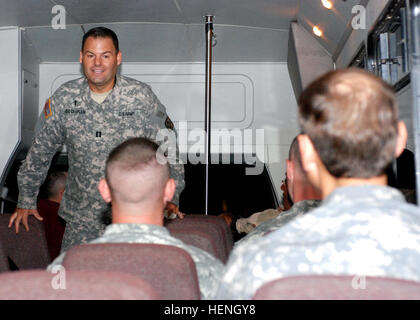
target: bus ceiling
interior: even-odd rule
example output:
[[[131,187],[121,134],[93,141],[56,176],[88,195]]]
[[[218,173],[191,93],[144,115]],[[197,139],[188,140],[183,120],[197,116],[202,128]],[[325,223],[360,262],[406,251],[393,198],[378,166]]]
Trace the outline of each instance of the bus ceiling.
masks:
[[[217,35],[218,51],[214,58],[215,62],[245,62],[286,61],[288,54],[287,48],[291,23],[296,22],[309,33],[313,35],[313,30],[316,25],[322,32],[321,37],[315,37],[325,51],[332,57],[336,56],[341,49],[351,30],[350,20],[354,17],[354,6],[367,4],[368,0],[329,0],[334,4],[330,11],[321,4],[329,1],[301,0],[238,0],[234,1],[182,0],[127,0],[123,1],[113,0],[108,1],[96,0],[83,1],[73,0],[60,0],[18,1],[0,0],[0,27],[18,26],[24,28],[24,35],[35,48],[40,62],[74,62],[80,48],[79,40],[84,31],[95,25],[111,25],[121,39],[121,46],[124,50],[124,61],[131,62],[175,61],[180,62],[203,61],[203,16],[210,14],[214,15],[215,33]],[[64,22],[60,16],[65,10],[65,30],[59,24]],[[51,27],[55,22],[60,30]],[[47,45],[54,40],[55,46]],[[262,50],[262,48],[272,48],[272,50]]]

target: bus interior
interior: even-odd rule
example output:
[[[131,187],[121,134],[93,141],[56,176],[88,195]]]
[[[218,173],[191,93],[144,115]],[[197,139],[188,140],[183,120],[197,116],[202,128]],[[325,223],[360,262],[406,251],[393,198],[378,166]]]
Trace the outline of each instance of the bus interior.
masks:
[[[291,141],[299,132],[297,97],[310,82],[328,71],[352,66],[364,69],[377,75],[395,87],[401,118],[405,123],[409,134],[406,148],[413,156],[414,189],[418,188],[419,176],[418,104],[420,83],[418,75],[420,39],[418,33],[420,4],[418,0],[203,0],[86,0],[58,0],[18,1],[0,0],[0,146],[0,189],[1,213],[12,213],[16,206],[18,194],[16,175],[27,153],[37,129],[37,122],[47,99],[64,83],[82,76],[83,72],[78,59],[83,34],[92,27],[105,26],[115,31],[119,38],[123,61],[118,72],[149,84],[164,106],[178,133],[181,157],[184,161],[186,187],[180,198],[180,209],[183,213],[218,215],[226,210],[236,216],[247,217],[256,212],[281,206],[283,197],[282,184],[285,179],[286,162]],[[201,137],[195,133],[206,130],[206,61],[206,20],[210,15],[213,23],[211,88],[211,163],[207,164],[190,155],[203,154],[203,149],[196,150]],[[50,170],[68,169],[66,146],[54,158]],[[396,160],[390,173],[397,184],[399,167]],[[248,169],[258,169],[258,174],[249,174]],[[325,3],[333,3],[331,9]]]

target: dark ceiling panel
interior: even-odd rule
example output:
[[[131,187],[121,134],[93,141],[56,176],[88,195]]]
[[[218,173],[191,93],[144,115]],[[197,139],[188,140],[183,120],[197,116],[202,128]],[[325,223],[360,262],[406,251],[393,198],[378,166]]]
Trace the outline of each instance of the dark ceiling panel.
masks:
[[[0,27],[9,26],[46,26],[51,25],[52,20],[56,14],[52,14],[52,9],[55,5],[53,1],[47,0],[38,0],[34,1],[28,0],[0,0]],[[67,15],[66,18],[66,24],[72,24],[77,23],[72,17]]]

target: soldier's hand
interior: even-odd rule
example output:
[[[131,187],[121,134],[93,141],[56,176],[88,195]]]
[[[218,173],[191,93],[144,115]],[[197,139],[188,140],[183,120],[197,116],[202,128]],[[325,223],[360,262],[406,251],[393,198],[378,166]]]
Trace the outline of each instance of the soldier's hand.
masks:
[[[169,217],[174,213],[176,214],[178,218],[183,219],[185,214],[179,211],[179,210],[178,206],[171,202],[167,202],[166,209]]]
[[[8,227],[10,228],[13,224],[14,222],[15,226],[15,230],[17,234],[19,231],[19,227],[21,221],[28,232],[29,231],[28,220],[28,216],[33,214],[35,218],[41,221],[44,219],[41,217],[36,209],[30,209],[16,208],[16,210],[12,215],[9,221],[9,223]]]

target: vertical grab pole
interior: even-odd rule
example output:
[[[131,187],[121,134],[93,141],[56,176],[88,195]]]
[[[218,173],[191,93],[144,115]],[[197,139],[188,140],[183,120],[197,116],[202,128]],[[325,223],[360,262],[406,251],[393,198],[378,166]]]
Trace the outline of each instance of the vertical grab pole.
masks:
[[[409,35],[411,39],[410,48],[410,54],[411,84],[413,96],[413,107],[412,105],[413,119],[414,139],[415,145],[415,157],[416,179],[417,205],[420,205],[420,118],[419,120],[420,114],[420,34],[419,30],[420,24],[420,0],[409,0],[409,17],[410,31]]]
[[[209,167],[211,159],[211,96],[212,65],[212,50],[213,28],[213,20],[214,16],[210,15],[206,15],[205,18],[206,47],[206,69],[205,80],[206,84],[205,93],[205,129],[206,133],[205,146],[206,159],[205,170],[205,214],[208,215],[208,208],[209,186]]]

